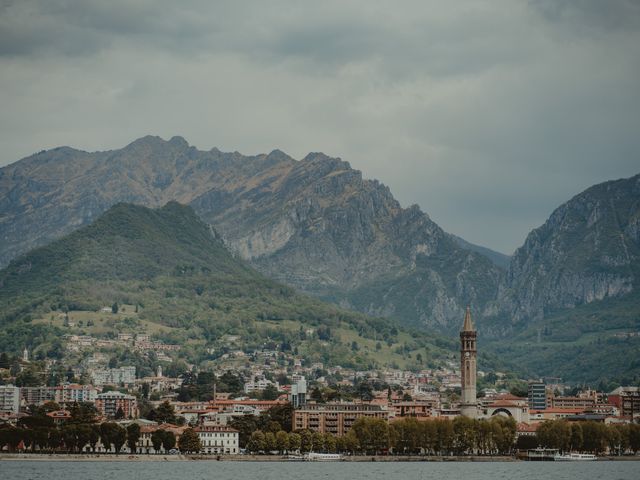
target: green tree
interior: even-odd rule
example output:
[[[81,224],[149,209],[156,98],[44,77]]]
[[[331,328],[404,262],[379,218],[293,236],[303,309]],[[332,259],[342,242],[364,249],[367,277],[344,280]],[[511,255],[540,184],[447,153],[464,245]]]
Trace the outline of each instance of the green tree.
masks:
[[[112,441],[116,454],[119,454],[127,439],[127,430],[121,426],[116,423],[113,432]]]
[[[336,437],[335,437],[330,433],[326,433],[324,436],[324,447],[326,452],[331,453],[335,453],[337,450],[337,446]]]
[[[607,427],[603,424],[598,422],[588,421],[582,423],[583,437],[583,450],[597,454],[599,454],[605,450],[608,442],[607,433]]]
[[[120,427],[118,425],[112,422],[105,422],[100,425],[100,439],[106,451],[110,451],[115,442],[116,432],[116,427]]]
[[[62,436],[60,430],[56,429],[49,430],[49,435],[47,445],[51,451],[57,451],[62,444]]]
[[[116,302],[115,301],[112,305],[111,310],[113,314],[117,314],[119,309],[118,303]]]
[[[637,454],[638,451],[640,451],[640,424],[629,424],[628,429],[629,447],[634,454]]]
[[[474,447],[476,443],[476,420],[462,416],[458,416],[453,421],[454,439],[455,437],[454,444],[458,453],[463,454],[470,452]]]
[[[160,423],[167,423],[176,424],[175,408],[167,401],[165,401],[159,405],[155,411],[154,420]]]
[[[178,441],[178,447],[181,452],[186,453],[199,453],[202,447],[199,437],[195,431],[191,428],[187,428],[180,437]]]
[[[2,352],[0,355],[0,369],[9,369],[11,365],[11,361],[9,357],[6,352]]]
[[[312,432],[308,430],[304,430],[300,432],[301,442],[300,450],[305,453],[311,451],[313,447],[313,443]]]
[[[272,432],[265,432],[264,435],[264,447],[266,452],[269,453],[277,449],[276,439],[274,433]]]
[[[573,423],[571,426],[570,449],[573,451],[581,451],[583,444],[583,434],[582,427],[580,423]]]
[[[72,452],[76,451],[77,445],[77,425],[71,424],[67,424],[62,427],[61,431],[64,444],[67,450],[68,451]]]
[[[382,419],[363,417],[359,417],[353,424],[351,429],[354,433],[358,441],[360,448],[367,454],[371,453],[375,454],[387,449],[389,445],[389,430],[388,423]]]
[[[98,424],[91,424],[90,427],[89,440],[88,442],[91,448],[91,451],[95,453],[96,447],[98,442],[100,438],[100,428]]]
[[[510,454],[516,441],[517,427],[515,420],[511,417],[493,416],[490,421],[493,427],[493,441],[498,451],[503,455]]]
[[[164,435],[163,436],[164,431],[160,429],[156,429],[158,430],[153,431],[151,435],[151,442],[155,453],[159,453],[162,447]]]
[[[293,407],[291,403],[288,402],[282,405],[278,405],[274,406],[267,410],[266,414],[269,419],[278,423],[281,427],[281,428],[287,432],[291,432],[292,426]]]
[[[289,450],[292,451],[296,451],[300,450],[301,446],[301,438],[300,434],[293,432],[289,434]]]
[[[242,448],[246,448],[253,433],[260,429],[261,424],[263,424],[262,418],[258,418],[252,415],[235,416],[229,425],[239,431],[239,446]]]
[[[92,430],[93,425],[89,424],[81,424],[76,426],[76,439],[77,443],[76,443],[78,450],[83,451],[87,445],[89,445],[92,438]]]
[[[133,453],[137,453],[137,444],[141,435],[141,431],[140,426],[136,423],[131,423],[126,427],[127,433],[127,443],[129,450]]]
[[[274,384],[269,384],[262,392],[261,396],[263,400],[274,400],[278,398],[280,394],[279,393],[277,389]]]
[[[169,451],[176,447],[176,439],[175,434],[171,431],[167,430],[163,430],[162,433],[162,447],[163,447],[165,451]]]
[[[70,418],[68,423],[79,424],[92,424],[97,422],[97,417],[98,413],[96,408],[92,403],[84,402],[76,403],[71,406],[70,411]]]
[[[265,436],[263,432],[259,430],[252,432],[249,440],[246,445],[246,449],[250,452],[254,453],[258,453],[264,451],[266,447]]]
[[[318,432],[313,432],[312,435],[312,451],[319,452],[325,451],[324,450],[324,436],[322,433]]]
[[[454,436],[453,423],[448,419],[434,421],[436,426],[434,448],[437,453],[441,455],[453,452]]]

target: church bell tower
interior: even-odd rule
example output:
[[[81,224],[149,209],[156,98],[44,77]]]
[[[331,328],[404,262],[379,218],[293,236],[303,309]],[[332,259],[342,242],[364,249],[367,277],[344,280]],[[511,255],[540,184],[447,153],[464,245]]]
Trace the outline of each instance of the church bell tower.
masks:
[[[470,418],[477,418],[476,380],[477,358],[477,346],[476,348],[477,333],[472,322],[470,308],[467,306],[463,326],[460,332],[461,348],[461,403],[460,401],[461,414]]]

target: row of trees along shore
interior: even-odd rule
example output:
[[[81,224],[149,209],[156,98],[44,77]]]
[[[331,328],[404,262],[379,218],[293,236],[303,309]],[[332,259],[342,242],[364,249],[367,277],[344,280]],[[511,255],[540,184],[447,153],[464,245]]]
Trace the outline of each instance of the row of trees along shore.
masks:
[[[129,452],[138,452],[140,448],[141,429],[138,423],[130,423],[126,427],[114,422],[98,422],[97,412],[92,404],[83,403],[75,404],[70,408],[70,417],[59,427],[47,413],[60,407],[50,403],[43,406],[30,406],[30,415],[18,419],[17,426],[7,425],[0,426],[0,450],[16,451],[21,444],[27,452],[76,453],[86,451],[87,446],[93,453],[100,446],[106,451],[120,452],[126,444]],[[166,429],[158,429],[152,433],[150,440],[155,452],[163,451],[167,452],[177,447],[182,453],[198,453],[201,448],[199,437],[192,428],[187,428],[176,442],[175,433]],[[162,413],[162,407],[157,410]]]
[[[463,417],[422,421],[409,417],[389,423],[384,420],[364,417],[356,420],[347,434],[341,437],[306,430],[291,431],[291,405],[272,408],[258,416],[239,416],[230,424],[240,431],[239,445],[251,453],[319,452],[359,454],[430,455],[510,455],[516,450],[524,450],[540,446],[567,451],[619,454],[640,452],[640,424],[607,425],[596,422],[571,423],[564,420],[545,421],[539,426],[536,435],[516,436],[516,422],[511,418],[498,416],[487,419],[474,420]],[[42,452],[77,453],[88,449],[94,453],[100,445],[104,450],[119,453],[126,444],[129,452],[139,452],[141,433],[139,424],[131,423],[125,427],[115,422],[98,423],[97,413],[93,405],[80,403],[70,407],[70,417],[59,427],[47,413],[58,406],[51,404],[30,407],[30,415],[20,418],[16,426],[0,425],[0,448],[14,451],[22,444],[27,451]],[[168,451],[176,448],[185,453],[198,453],[201,449],[199,438],[193,428],[187,428],[177,440],[171,430],[159,429],[152,433],[150,440],[155,452]],[[154,415],[169,423],[176,419],[174,409],[167,403],[158,407]]]
[[[637,454],[640,449],[640,424],[622,424],[608,425],[593,421],[570,423],[565,420],[544,421],[535,435],[516,436],[516,422],[511,418],[497,416],[490,419],[475,420],[464,417],[457,417],[453,420],[441,419],[422,421],[409,417],[389,424],[382,419],[359,418],[346,435],[340,437],[307,430],[288,432],[271,428],[253,431],[245,445],[248,452],[260,454],[274,452],[284,453],[289,451],[361,454],[428,455],[511,455],[517,450],[533,449],[537,447],[556,448],[563,452],[573,451],[600,454],[621,455],[627,453]]]
[[[254,430],[246,444],[247,451],[254,453],[264,453],[276,451],[282,453],[289,451],[361,454],[378,454],[391,453],[401,455],[414,455],[425,454],[442,455],[479,453],[484,454],[510,454],[514,446],[516,435],[516,425],[512,418],[495,417],[490,420],[475,420],[464,417],[458,417],[453,420],[446,419],[427,421],[422,421],[409,417],[390,423],[380,419],[361,417],[355,421],[350,430],[342,437],[306,430],[290,432]]]

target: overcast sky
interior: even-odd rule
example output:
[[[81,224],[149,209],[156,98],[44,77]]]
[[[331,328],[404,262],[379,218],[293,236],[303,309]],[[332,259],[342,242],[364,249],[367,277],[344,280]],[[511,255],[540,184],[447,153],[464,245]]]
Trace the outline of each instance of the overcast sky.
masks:
[[[40,150],[65,144],[90,151],[119,148],[144,135],[181,136],[196,147],[253,154],[278,148],[299,159],[312,150],[343,158],[365,175],[387,184],[405,207],[415,202],[446,230],[508,254],[521,244],[529,230],[541,224],[556,206],[594,183],[640,173],[640,0],[610,0],[302,1],[0,0],[0,166]]]

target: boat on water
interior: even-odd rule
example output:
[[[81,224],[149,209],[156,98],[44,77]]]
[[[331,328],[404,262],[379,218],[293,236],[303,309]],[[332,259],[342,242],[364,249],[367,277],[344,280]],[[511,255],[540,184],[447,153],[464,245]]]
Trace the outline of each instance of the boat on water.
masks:
[[[554,461],[555,457],[559,454],[559,449],[552,449],[542,448],[538,447],[538,448],[528,450],[527,454],[526,459],[530,461]]]
[[[344,457],[340,454],[319,453],[311,452],[304,456],[306,461],[342,461]]]
[[[286,461],[305,461],[305,457],[301,455],[290,454],[282,458]]]
[[[596,455],[590,454],[571,453],[563,455],[559,454],[554,456],[554,461],[593,461],[597,460]]]

